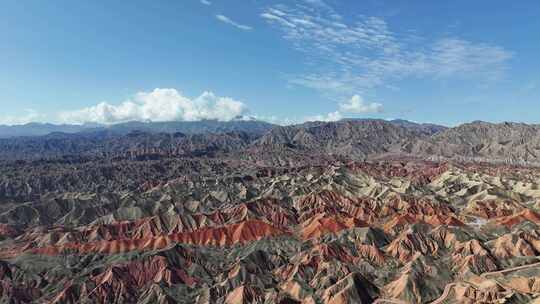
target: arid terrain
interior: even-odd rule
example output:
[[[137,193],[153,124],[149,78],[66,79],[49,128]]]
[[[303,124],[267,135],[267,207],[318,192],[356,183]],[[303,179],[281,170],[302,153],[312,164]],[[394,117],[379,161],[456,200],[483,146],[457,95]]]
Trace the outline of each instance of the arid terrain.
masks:
[[[214,124],[198,130],[196,124],[180,127],[101,129],[23,137],[0,139],[0,303],[314,303],[537,303],[540,292],[540,126],[511,123],[494,124],[476,121],[453,128],[402,121],[346,120],[332,123],[312,123],[283,127],[256,123]]]

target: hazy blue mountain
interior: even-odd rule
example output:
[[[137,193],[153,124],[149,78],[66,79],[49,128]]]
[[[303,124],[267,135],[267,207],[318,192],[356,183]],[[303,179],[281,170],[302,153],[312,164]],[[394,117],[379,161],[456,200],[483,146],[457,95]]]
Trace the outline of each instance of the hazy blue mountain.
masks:
[[[256,134],[263,134],[275,126],[269,123],[253,120],[236,120],[225,122],[213,120],[203,120],[205,121],[183,122],[139,122],[135,121],[111,125],[89,124],[78,125],[64,124],[36,123],[30,123],[22,125],[14,125],[12,126],[0,125],[0,138],[7,138],[25,136],[41,136],[53,133],[69,133],[92,132],[108,130],[113,133],[127,134],[133,131],[142,131],[150,133],[176,133],[178,132],[188,134],[216,133],[237,132],[244,132]]]
[[[6,138],[24,136],[40,136],[45,135],[56,132],[69,133],[76,133],[84,131],[95,130],[101,128],[101,126],[93,124],[76,125],[64,124],[38,123],[29,123],[21,125],[0,125],[0,138]]]

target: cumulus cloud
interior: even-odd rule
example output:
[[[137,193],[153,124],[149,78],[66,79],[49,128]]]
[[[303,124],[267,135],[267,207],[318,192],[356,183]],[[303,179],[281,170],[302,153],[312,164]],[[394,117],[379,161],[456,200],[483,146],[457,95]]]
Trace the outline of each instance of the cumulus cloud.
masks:
[[[341,120],[344,116],[344,114],[356,114],[377,113],[382,112],[383,106],[381,103],[377,103],[373,102],[369,103],[364,101],[364,99],[359,95],[353,95],[348,101],[340,104],[339,106],[339,110],[325,114],[306,117],[300,122],[311,121],[321,121],[328,122]]]
[[[342,114],[338,111],[334,111],[336,112],[331,112],[327,114],[321,115],[311,116],[304,119],[304,121],[319,121],[328,122],[337,121],[341,119],[342,119]]]
[[[365,113],[376,113],[382,111],[383,105],[379,103],[366,103],[360,95],[354,95],[346,102],[339,105],[340,111],[347,113],[352,113],[356,114]]]
[[[139,121],[195,121],[207,119],[213,119],[223,121],[228,121],[247,113],[246,104],[228,97],[220,97],[211,92],[205,92],[198,97],[193,99],[184,96],[175,89],[162,89],[158,88],[150,92],[142,92],[138,93],[130,100],[125,101],[118,105],[114,105],[104,102],[102,102],[96,105],[78,110],[60,113],[60,121],[67,123],[83,123],[88,122],[110,124],[136,120]]]
[[[220,14],[216,15],[216,17],[219,21],[220,21],[233,26],[239,29],[246,31],[252,30],[252,27],[247,25],[244,25],[234,21],[228,17]]]

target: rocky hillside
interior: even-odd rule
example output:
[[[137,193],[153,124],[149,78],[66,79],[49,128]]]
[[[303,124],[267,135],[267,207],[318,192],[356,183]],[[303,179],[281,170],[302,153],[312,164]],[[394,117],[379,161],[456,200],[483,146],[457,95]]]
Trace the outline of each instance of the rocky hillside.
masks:
[[[0,139],[0,160],[51,160],[80,158],[99,159],[143,159],[165,157],[205,156],[222,158],[227,157],[239,158],[262,162],[272,166],[305,160],[309,158],[339,160],[368,160],[394,158],[412,158],[442,161],[451,159],[463,162],[486,162],[519,165],[540,165],[540,126],[514,123],[497,124],[482,122],[473,122],[453,128],[448,128],[427,124],[419,124],[398,120],[391,121],[379,120],[344,120],[336,122],[311,122],[290,126],[262,128],[258,122],[242,122],[245,128],[249,123],[256,124],[245,131],[220,132],[229,129],[209,128],[207,132],[202,123],[196,126],[201,133],[194,133],[188,128],[188,133],[171,133],[165,126],[158,132],[144,130],[127,132],[131,128],[110,130],[88,131],[74,134],[54,133],[44,136]],[[231,123],[230,129],[235,129]]]
[[[504,162],[517,164],[540,163],[540,125],[531,125],[515,123],[504,123],[496,124],[484,122],[475,122],[466,124],[440,132],[427,139],[420,140],[411,151],[422,155],[435,155],[447,158],[464,159],[493,162]]]
[[[394,120],[390,120],[389,122],[397,126],[408,128],[413,130],[417,132],[423,133],[427,135],[432,135],[434,134],[445,130],[448,129],[447,127],[435,124],[429,123],[417,123],[405,120],[400,119],[396,119]]]
[[[403,161],[398,162],[331,164],[324,166],[310,166],[287,171],[253,166],[248,170],[228,166],[221,173],[163,176],[161,180],[148,180],[135,189],[86,191],[51,187],[45,194],[20,200],[15,197],[4,199],[0,207],[0,297],[8,303],[356,303],[529,303],[539,294],[540,216],[540,173],[534,170],[495,166],[472,166]]]
[[[293,126],[275,128],[255,142],[254,145],[264,149],[278,150],[288,149],[333,155],[337,155],[357,160],[362,159],[375,159],[392,155],[425,159],[440,160],[450,159],[468,162],[480,162],[503,163],[518,165],[540,165],[540,125],[531,125],[515,123],[503,123],[497,124],[477,121],[452,128],[447,128],[430,125],[422,125],[400,121],[366,120],[362,121],[343,121],[332,123],[309,123]]]
[[[370,156],[379,155],[391,152],[399,153],[405,150],[407,146],[419,139],[428,136],[421,130],[407,126],[403,126],[382,120],[365,120],[359,121],[345,120],[332,123],[314,122],[298,125],[274,128],[255,142],[253,146],[265,150],[275,150],[290,149],[335,155],[345,156],[355,159],[364,159]]]

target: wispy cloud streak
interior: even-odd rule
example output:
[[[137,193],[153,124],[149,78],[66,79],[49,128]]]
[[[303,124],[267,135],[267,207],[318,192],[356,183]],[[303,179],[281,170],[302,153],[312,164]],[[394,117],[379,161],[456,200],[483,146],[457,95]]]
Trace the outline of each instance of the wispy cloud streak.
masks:
[[[237,28],[245,31],[249,31],[253,29],[251,26],[241,24],[234,21],[228,17],[224,15],[219,14],[215,17],[220,21],[233,26]]]
[[[499,79],[504,73],[507,61],[512,57],[512,53],[499,46],[474,42],[456,37],[435,39],[430,41],[407,31],[396,33],[384,19],[376,17],[360,16],[354,20],[347,20],[322,0],[302,0],[293,5],[277,5],[265,8],[260,17],[280,31],[284,39],[291,42],[294,48],[306,54],[307,59],[306,63],[312,68],[310,73],[290,77],[289,81],[294,84],[308,87],[322,91],[349,94],[361,93],[407,77],[429,77],[435,79],[445,77],[478,77],[488,80]]]

